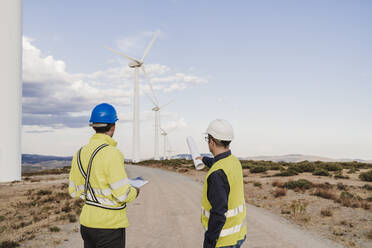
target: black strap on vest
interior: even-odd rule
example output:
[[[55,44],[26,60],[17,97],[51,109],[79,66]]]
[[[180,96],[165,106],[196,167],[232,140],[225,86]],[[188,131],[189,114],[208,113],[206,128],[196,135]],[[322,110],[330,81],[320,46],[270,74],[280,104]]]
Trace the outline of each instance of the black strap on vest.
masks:
[[[86,174],[82,167],[81,158],[80,158],[82,147],[78,152],[77,161],[79,169],[81,173],[85,180],[84,194],[85,203],[88,205],[94,206],[106,209],[115,210],[120,210],[125,208],[126,204],[123,205],[119,207],[112,207],[106,206],[102,204],[98,201],[96,197],[93,189],[91,186],[89,181],[91,169],[93,161],[94,158],[99,151],[105,147],[109,145],[107,144],[102,144],[94,150],[89,161],[88,168],[87,167],[87,172]],[[88,199],[88,195],[87,193],[88,189],[91,194],[92,199]]]

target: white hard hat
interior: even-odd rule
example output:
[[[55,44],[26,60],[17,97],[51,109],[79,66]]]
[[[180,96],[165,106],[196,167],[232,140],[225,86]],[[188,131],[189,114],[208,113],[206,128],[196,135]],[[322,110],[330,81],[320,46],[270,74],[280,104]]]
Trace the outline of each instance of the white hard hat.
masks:
[[[211,135],[212,137],[216,139],[225,141],[229,141],[233,140],[234,136],[233,133],[233,129],[231,125],[228,121],[221,119],[217,119],[213,121],[209,124],[209,125],[206,133]]]

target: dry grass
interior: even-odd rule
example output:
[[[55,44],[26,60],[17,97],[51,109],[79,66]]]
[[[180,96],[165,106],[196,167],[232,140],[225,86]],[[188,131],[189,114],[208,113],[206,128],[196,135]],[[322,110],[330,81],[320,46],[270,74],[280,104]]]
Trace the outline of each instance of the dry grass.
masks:
[[[1,247],[11,247],[12,242],[17,243],[21,243],[26,240],[34,239],[38,232],[50,231],[52,232],[57,230],[58,226],[69,222],[73,223],[77,221],[77,215],[80,213],[83,202],[79,199],[72,199],[67,192],[68,184],[61,182],[60,178],[68,178],[62,175],[55,180],[60,180],[53,183],[53,180],[46,183],[48,176],[41,176],[41,182],[36,183],[32,183],[32,175],[29,180],[6,187],[0,188],[0,222],[0,241]],[[16,195],[8,196],[3,193],[9,191],[9,187],[13,187],[10,190]]]
[[[332,199],[332,200],[336,199],[336,197],[333,191],[329,190],[330,189],[318,188],[313,194],[313,195],[326,199]]]
[[[284,196],[287,194],[287,189],[281,188],[276,188],[274,192],[273,193],[274,197],[276,198]]]
[[[321,213],[321,216],[329,217],[333,215],[333,213],[331,209],[332,208],[326,207],[328,208],[322,209],[320,213]]]

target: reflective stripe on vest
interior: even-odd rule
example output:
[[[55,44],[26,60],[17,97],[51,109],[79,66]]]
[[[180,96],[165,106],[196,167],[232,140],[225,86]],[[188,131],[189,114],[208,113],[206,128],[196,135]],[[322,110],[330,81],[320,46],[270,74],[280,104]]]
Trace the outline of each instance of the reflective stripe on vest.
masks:
[[[230,235],[240,232],[241,228],[245,226],[246,224],[246,219],[244,219],[243,223],[240,224],[227,229],[222,229],[220,235],[220,237],[224,237]]]
[[[116,206],[117,204],[116,202],[109,199],[105,198],[96,197],[95,193],[102,195],[107,195],[109,191],[111,195],[111,189],[93,189],[91,186],[89,181],[92,163],[95,156],[99,151],[109,145],[105,144],[102,144],[94,150],[92,154],[88,164],[87,173],[83,170],[83,165],[82,167],[80,156],[82,148],[78,151],[77,160],[78,166],[81,173],[85,180],[85,185],[81,185],[75,186],[77,190],[82,190],[81,186],[84,186],[84,193],[80,196],[85,202],[88,205],[94,206],[106,209],[115,210],[120,210],[125,208],[126,204],[122,205],[118,207],[109,207],[112,206]],[[123,198],[128,196],[128,192],[122,196]],[[121,185],[125,179],[118,182]]]
[[[238,208],[228,210],[225,214],[226,218],[233,217],[243,212],[244,210],[244,204],[241,205],[237,207]],[[211,217],[210,216],[210,212],[206,210],[202,207],[202,214],[207,218]]]

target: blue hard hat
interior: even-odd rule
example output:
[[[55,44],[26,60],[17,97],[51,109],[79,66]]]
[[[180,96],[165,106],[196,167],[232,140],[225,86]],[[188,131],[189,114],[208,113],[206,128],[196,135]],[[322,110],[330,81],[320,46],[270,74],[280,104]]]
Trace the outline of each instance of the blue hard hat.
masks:
[[[117,115],[115,108],[111,105],[106,103],[103,103],[98,105],[93,109],[89,122],[92,123],[114,123],[118,120]]]

